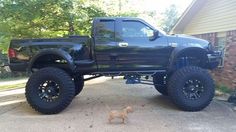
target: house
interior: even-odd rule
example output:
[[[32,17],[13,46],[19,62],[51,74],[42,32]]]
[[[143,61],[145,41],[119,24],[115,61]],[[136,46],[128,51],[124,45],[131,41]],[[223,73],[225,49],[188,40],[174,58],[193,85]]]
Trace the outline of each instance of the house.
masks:
[[[193,1],[180,18],[172,29],[170,33],[180,34],[184,34],[193,35],[193,36],[208,40],[214,45],[220,49],[224,50],[224,58],[220,67],[212,72],[212,74],[217,83],[222,84],[231,88],[236,88],[236,0],[193,0]]]

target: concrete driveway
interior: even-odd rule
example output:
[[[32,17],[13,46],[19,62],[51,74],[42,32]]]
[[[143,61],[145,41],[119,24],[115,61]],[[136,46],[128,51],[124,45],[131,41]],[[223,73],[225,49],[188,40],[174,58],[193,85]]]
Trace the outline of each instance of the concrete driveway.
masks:
[[[107,78],[102,78],[85,83],[87,84],[80,95],[76,97],[68,108],[59,114],[55,115],[42,115],[31,109],[25,101],[24,93],[24,89],[21,89],[13,91],[0,92],[0,132],[17,132],[15,131],[23,132],[45,132],[50,131],[65,132],[69,131],[80,132],[119,132],[123,131],[132,132],[145,132],[151,131],[155,132],[160,131],[160,132],[167,131],[174,132],[178,131],[182,132],[197,131],[211,132],[232,131],[236,131],[236,112],[232,111],[232,106],[222,101],[214,100],[205,110],[198,112],[184,112],[177,109],[167,97],[161,96],[152,86],[137,84],[139,85],[125,85],[123,80],[119,79],[109,80],[108,82]],[[114,124],[109,124],[107,120],[107,115],[111,109],[121,109],[129,104],[134,108],[134,112],[128,115],[129,119],[125,125],[121,124],[119,120],[114,120]]]

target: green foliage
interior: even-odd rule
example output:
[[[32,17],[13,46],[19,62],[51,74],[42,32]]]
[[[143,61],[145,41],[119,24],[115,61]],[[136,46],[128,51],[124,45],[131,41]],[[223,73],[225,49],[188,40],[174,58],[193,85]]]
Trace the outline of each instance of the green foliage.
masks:
[[[0,52],[0,66],[4,66],[2,65],[6,64],[7,60],[7,56],[6,55],[1,53],[1,50]]]
[[[224,93],[231,93],[233,90],[223,84],[217,84],[216,87],[216,89]]]
[[[62,37],[66,37],[70,35],[90,35],[92,23],[92,18],[97,17],[104,16],[115,16],[136,17],[141,15],[139,14],[146,14],[130,8],[134,6],[127,6],[127,0],[118,0],[120,1],[113,0],[109,1],[101,0],[0,0],[0,50],[2,49],[6,53],[11,39],[34,38],[45,38]]]
[[[86,6],[83,0],[16,0],[0,0],[0,49],[2,49],[6,52],[9,42],[12,38],[40,38],[63,37],[76,34],[79,35],[87,35],[90,33],[91,23],[92,18],[100,16],[106,16],[105,12],[99,8],[93,5]]]
[[[0,52],[3,52],[6,53],[6,51],[9,45],[10,39],[11,41],[11,36],[6,36],[2,35],[2,37],[0,34]],[[4,51],[2,51],[2,50],[3,50]]]
[[[173,27],[179,18],[179,14],[176,6],[174,5],[172,5],[167,9],[166,10],[163,14],[163,19],[161,23],[161,28],[166,32],[170,32],[170,31]]]

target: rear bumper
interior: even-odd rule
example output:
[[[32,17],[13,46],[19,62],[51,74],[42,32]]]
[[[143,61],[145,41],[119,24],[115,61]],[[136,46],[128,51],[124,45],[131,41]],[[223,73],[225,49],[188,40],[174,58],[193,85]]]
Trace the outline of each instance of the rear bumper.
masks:
[[[28,63],[24,62],[20,63],[13,63],[9,64],[10,70],[12,71],[16,71],[23,72],[27,71],[28,67]]]
[[[218,67],[223,58],[223,56],[222,51],[214,51],[211,53],[207,54],[208,60],[207,68],[210,69],[214,69]]]

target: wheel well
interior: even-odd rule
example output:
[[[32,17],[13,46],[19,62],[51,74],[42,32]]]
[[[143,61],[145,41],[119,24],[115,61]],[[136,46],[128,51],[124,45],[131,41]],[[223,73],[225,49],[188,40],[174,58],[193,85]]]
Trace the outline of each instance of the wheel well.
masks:
[[[45,54],[47,55],[42,55],[36,58],[34,62],[32,64],[30,68],[31,71],[33,72],[46,67],[56,67],[62,69],[66,71],[70,71],[70,68],[69,68],[67,60],[62,57],[58,55],[52,54]]]
[[[202,49],[194,48],[196,49],[187,49],[182,51],[178,54],[177,55],[174,60],[174,67],[178,69],[183,67],[185,66],[189,66],[189,65],[193,66],[197,66],[203,68],[205,68],[207,63],[207,55],[206,51],[205,51]]]

